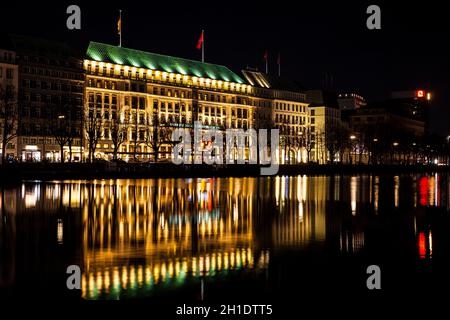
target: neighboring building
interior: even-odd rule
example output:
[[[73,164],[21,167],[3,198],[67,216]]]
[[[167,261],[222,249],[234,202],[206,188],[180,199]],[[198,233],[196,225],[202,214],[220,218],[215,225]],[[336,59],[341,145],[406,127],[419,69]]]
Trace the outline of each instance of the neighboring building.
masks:
[[[0,163],[2,158],[3,141],[6,141],[6,147],[5,151],[6,155],[5,160],[17,158],[17,121],[18,107],[17,103],[18,91],[18,67],[16,63],[16,53],[10,50],[0,49]],[[5,122],[12,125],[11,130],[5,129]],[[4,98],[8,93],[9,91],[9,98]],[[9,107],[10,111],[6,111]]]
[[[317,163],[324,164],[333,161],[343,161],[335,154],[331,155],[328,147],[331,143],[330,139],[335,139],[335,134],[343,125],[341,121],[341,112],[338,105],[337,96],[335,92],[323,90],[311,90],[306,91],[307,99],[310,104],[309,107],[309,132],[307,132],[308,140],[311,142],[307,145],[310,151],[309,160]]]
[[[329,138],[330,140],[336,131],[341,125],[341,117],[340,110],[336,108],[320,105],[316,106],[311,104],[309,107],[309,129],[310,131],[308,135],[311,142],[311,146],[310,161],[316,162],[320,164],[325,164],[331,161],[341,161],[336,159],[336,155],[331,155],[327,147]]]
[[[367,104],[364,98],[361,96],[355,93],[344,93],[338,95],[338,104],[340,109],[343,110],[355,110],[363,107]]]
[[[432,93],[429,91],[421,89],[416,90],[402,91],[395,91],[391,93],[391,99],[386,102],[387,106],[392,109],[392,113],[399,114],[415,120],[423,122],[425,125],[425,132],[429,132],[429,125],[430,111],[432,99]]]
[[[280,130],[280,143],[279,162],[282,164],[295,164],[307,161],[305,141],[308,123],[308,104],[306,101],[306,95],[299,84],[293,81],[287,79],[271,76],[264,73],[254,71],[244,70],[243,74],[247,81],[254,87],[253,94],[256,97],[266,98],[266,103],[270,106],[271,114],[271,122],[274,127]],[[266,126],[263,128],[270,128]]]
[[[19,67],[19,122],[17,144],[18,157],[23,161],[40,161],[45,159],[49,161],[61,161],[61,145],[64,144],[63,151],[63,157],[67,160],[72,154],[72,160],[81,161],[81,125],[83,105],[83,91],[84,79],[81,59],[65,44],[41,39],[14,35],[10,36],[16,55],[16,61]]]
[[[384,101],[374,102],[369,104],[364,108],[357,110],[346,112],[345,117],[349,122],[350,127],[357,131],[367,131],[369,127],[388,128],[393,133],[403,136],[423,137],[427,133],[428,127],[429,112],[431,99],[431,93],[423,90],[410,91],[393,92],[390,99]]]
[[[393,98],[383,101],[373,102],[362,108],[354,110],[343,110],[342,118],[348,125],[354,138],[353,159],[364,162],[369,161],[373,155],[372,153],[389,152],[393,153],[396,150],[412,150],[416,144],[422,140],[427,133],[429,105],[431,97],[429,93],[420,90],[400,93],[394,93]]]
[[[400,113],[392,112],[392,107],[383,107],[383,103],[370,105],[368,108],[361,109],[353,112],[349,118],[349,126],[357,132],[367,131],[370,127],[387,128],[392,129],[391,133],[396,132],[400,133],[403,135],[409,135],[417,137],[422,137],[425,133],[425,122],[418,119],[412,118]]]

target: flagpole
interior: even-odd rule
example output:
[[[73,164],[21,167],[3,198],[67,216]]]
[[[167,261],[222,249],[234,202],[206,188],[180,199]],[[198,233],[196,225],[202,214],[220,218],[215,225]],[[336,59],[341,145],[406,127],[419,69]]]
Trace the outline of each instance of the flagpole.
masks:
[[[202,30],[202,35],[203,39],[202,44],[202,62],[205,62],[204,57],[204,45],[205,41],[204,36],[204,30]]]
[[[281,56],[279,52],[278,57],[278,76],[281,77]]]
[[[119,20],[120,24],[119,40],[119,47],[123,46],[122,45],[122,25],[121,27],[122,23],[122,10],[119,10],[120,14]]]

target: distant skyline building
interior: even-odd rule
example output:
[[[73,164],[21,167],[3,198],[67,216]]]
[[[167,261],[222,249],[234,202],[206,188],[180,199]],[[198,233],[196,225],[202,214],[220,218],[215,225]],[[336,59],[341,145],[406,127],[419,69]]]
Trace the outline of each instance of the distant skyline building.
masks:
[[[395,112],[400,112],[407,115],[413,119],[416,119],[425,123],[426,132],[429,132],[430,115],[430,111],[432,100],[432,92],[428,90],[420,89],[415,90],[399,91],[393,91],[391,94],[390,105],[397,110],[399,110]]]
[[[340,93],[338,96],[338,104],[340,109],[343,110],[354,110],[358,109],[367,105],[367,103],[364,97],[355,93]]]

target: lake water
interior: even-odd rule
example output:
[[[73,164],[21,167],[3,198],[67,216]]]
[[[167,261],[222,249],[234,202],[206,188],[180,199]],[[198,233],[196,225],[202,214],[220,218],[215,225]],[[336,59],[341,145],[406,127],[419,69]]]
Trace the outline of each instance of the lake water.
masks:
[[[395,294],[438,290],[447,285],[450,251],[450,182],[447,174],[411,174],[407,175],[304,176],[247,178],[218,178],[64,181],[25,181],[19,185],[3,187],[0,202],[0,292],[2,297],[29,297],[40,296],[94,299],[153,299],[157,301],[221,301],[225,299],[269,301],[287,296],[294,290],[300,295],[366,294],[366,266],[373,264],[381,266],[383,290]],[[82,271],[81,290],[72,292],[66,289],[66,267],[74,264],[80,266]]]

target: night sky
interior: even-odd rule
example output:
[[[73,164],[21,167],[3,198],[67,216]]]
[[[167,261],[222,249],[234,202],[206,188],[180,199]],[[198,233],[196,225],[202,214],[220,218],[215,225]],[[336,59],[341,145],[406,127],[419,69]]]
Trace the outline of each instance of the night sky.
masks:
[[[194,48],[201,31],[205,28],[205,51],[206,61],[225,65],[236,71],[249,66],[264,70],[263,53],[268,48],[270,60],[270,72],[275,75],[277,54],[281,53],[282,75],[302,82],[305,88],[319,88],[323,85],[323,73],[333,74],[337,92],[356,92],[373,101],[386,98],[391,90],[425,88],[434,91],[431,130],[441,134],[450,134],[450,45],[450,26],[448,21],[446,5],[441,2],[425,1],[420,3],[409,1],[396,1],[395,7],[392,3],[360,1],[295,1],[295,5],[291,2],[276,1],[276,5],[262,2],[231,2],[221,1],[178,3],[171,1],[123,1],[119,2],[103,1],[75,1],[43,1],[27,4],[20,1],[0,3],[0,31],[62,40],[79,47],[86,46],[89,40],[118,44],[117,28],[118,10],[122,8],[123,46],[153,52],[200,60],[200,52]],[[82,30],[69,32],[66,27],[66,7],[71,4],[79,4],[82,12]],[[381,6],[382,30],[367,30],[366,25],[366,9],[371,3]]]

